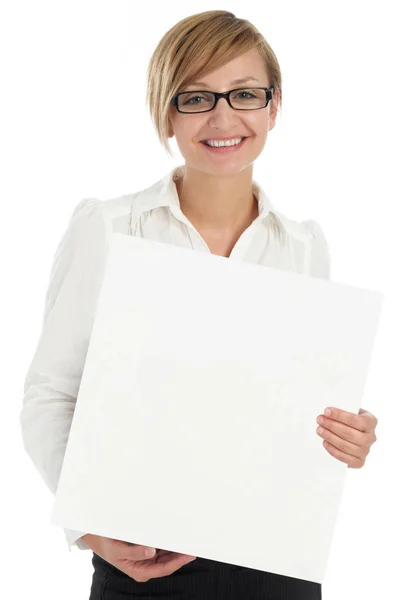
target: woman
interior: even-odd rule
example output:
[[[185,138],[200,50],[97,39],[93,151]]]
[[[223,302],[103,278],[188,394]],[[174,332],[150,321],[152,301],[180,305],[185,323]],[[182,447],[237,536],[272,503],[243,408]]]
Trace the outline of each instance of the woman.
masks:
[[[253,25],[229,12],[216,10],[193,15],[176,24],[160,41],[150,61],[147,98],[160,141],[169,153],[168,138],[175,137],[185,162],[147,189],[107,201],[86,198],[77,205],[55,256],[47,295],[42,335],[27,376],[21,421],[26,449],[51,490],[56,491],[93,323],[93,318],[111,235],[115,232],[127,233],[219,255],[327,279],[330,275],[328,246],[319,225],[313,220],[295,222],[274,210],[264,190],[252,177],[253,163],[263,149],[269,132],[274,128],[281,97],[281,73],[275,54]],[[174,598],[293,599],[321,599],[321,584],[158,549],[154,557],[146,558],[145,547],[82,532],[66,530],[68,545],[93,550],[92,562],[94,569],[90,599]],[[362,466],[375,437],[376,418],[365,410],[358,416],[334,408],[331,417],[323,416],[324,432],[317,432],[330,442],[327,451],[354,468]]]

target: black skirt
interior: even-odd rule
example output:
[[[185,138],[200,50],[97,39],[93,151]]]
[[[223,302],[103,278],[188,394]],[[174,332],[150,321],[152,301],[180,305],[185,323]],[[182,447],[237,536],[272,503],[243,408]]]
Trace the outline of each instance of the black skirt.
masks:
[[[94,569],[89,600],[237,600],[322,600],[321,584],[258,570],[228,564],[199,557],[169,575],[150,579],[145,582],[137,582],[93,552],[92,563]]]

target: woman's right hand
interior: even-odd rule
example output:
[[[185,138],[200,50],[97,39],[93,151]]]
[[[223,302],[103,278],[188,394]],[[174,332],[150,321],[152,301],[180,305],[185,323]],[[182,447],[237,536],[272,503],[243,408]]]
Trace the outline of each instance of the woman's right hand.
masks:
[[[157,550],[141,545],[128,543],[123,541],[92,534],[85,534],[81,539],[86,542],[90,549],[102,558],[138,582],[145,582],[152,578],[157,578],[169,575],[183,566],[196,559],[194,556],[161,550]],[[154,550],[155,554],[146,555],[146,549]]]

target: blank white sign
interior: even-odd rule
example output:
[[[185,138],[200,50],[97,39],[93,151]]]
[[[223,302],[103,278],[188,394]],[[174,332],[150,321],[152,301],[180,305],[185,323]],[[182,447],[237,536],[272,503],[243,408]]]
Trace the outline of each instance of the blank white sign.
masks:
[[[382,293],[117,233],[112,240],[51,521],[54,525],[311,581],[322,583],[348,466],[330,455],[318,435],[316,418],[329,405],[358,414],[360,408],[383,299]]]

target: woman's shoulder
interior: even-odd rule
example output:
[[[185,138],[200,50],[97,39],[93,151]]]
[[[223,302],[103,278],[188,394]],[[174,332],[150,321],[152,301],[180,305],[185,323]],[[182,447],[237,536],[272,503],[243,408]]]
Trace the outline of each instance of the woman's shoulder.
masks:
[[[72,215],[72,219],[82,223],[91,225],[98,222],[103,222],[108,233],[128,233],[131,207],[138,193],[135,192],[105,199],[93,197],[84,198],[75,205]]]
[[[310,268],[310,275],[329,280],[331,279],[331,262],[329,244],[322,228],[315,219],[307,219],[300,222],[301,226],[307,231],[310,236],[309,252]]]
[[[308,219],[300,221],[289,217],[276,209],[275,212],[277,219],[281,224],[288,235],[302,241],[323,236],[323,233],[317,221],[313,219]]]
[[[288,247],[295,252],[297,256],[303,255],[303,262],[307,267],[306,272],[310,275],[326,279],[330,279],[330,255],[328,242],[323,230],[318,221],[312,218],[299,221],[291,218],[276,210],[278,218],[287,234]]]

